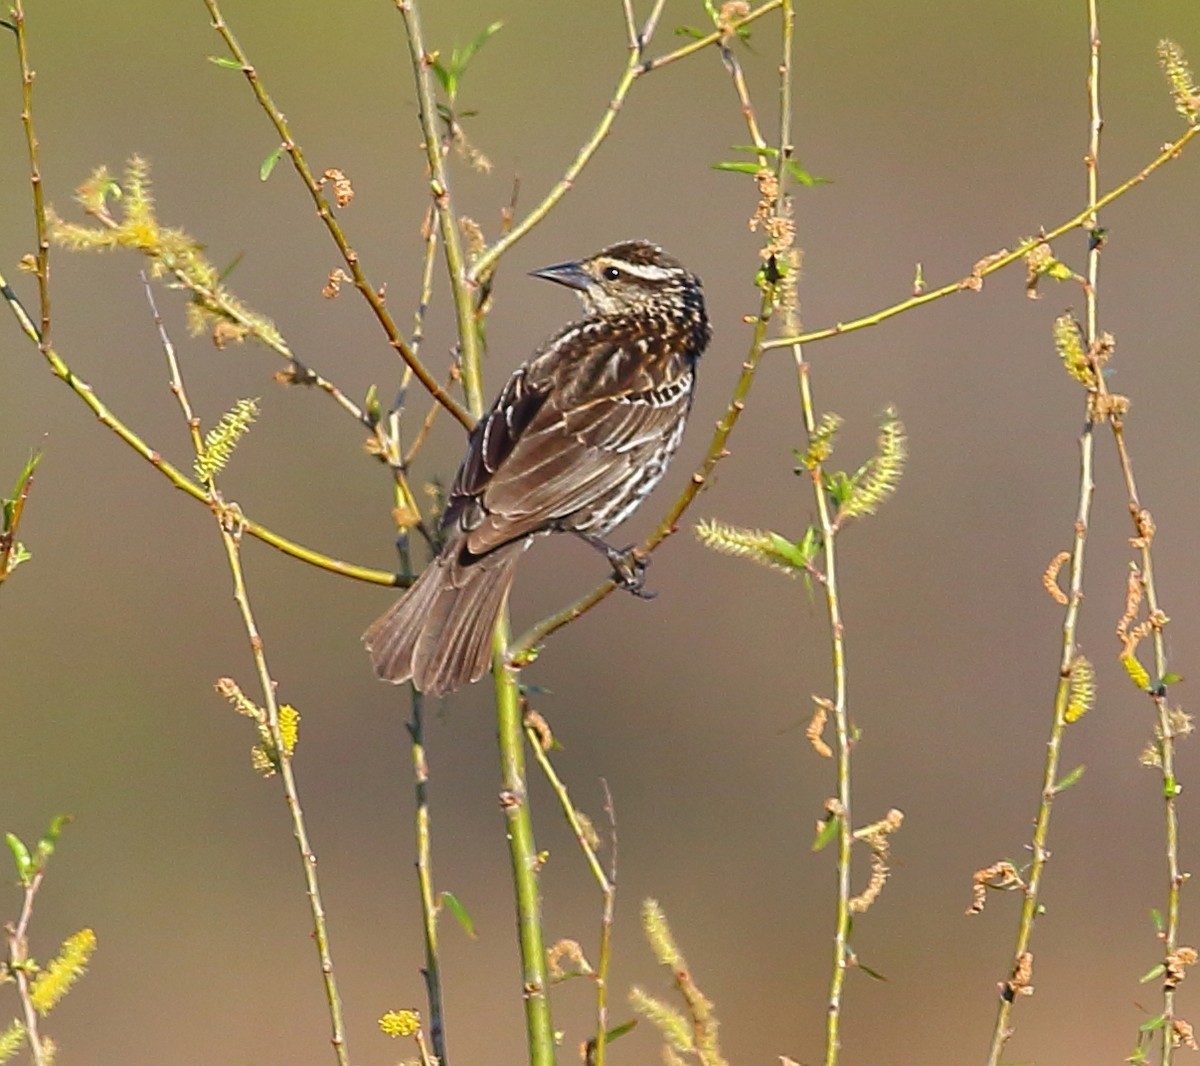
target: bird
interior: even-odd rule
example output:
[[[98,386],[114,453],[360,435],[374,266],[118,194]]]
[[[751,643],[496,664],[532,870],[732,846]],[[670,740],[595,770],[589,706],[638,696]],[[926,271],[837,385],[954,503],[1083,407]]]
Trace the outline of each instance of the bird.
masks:
[[[602,537],[627,518],[659,483],[681,441],[693,398],[698,362],[712,336],[700,280],[660,247],[643,239],[615,243],[588,257],[535,270],[530,275],[573,289],[583,304],[583,317],[564,326],[513,372],[490,408],[475,425],[442,514],[442,548],[403,596],[365,632],[363,639],[378,677],[394,683],[409,681],[422,693],[440,697],[480,678],[490,666],[493,629],[511,587],[517,562],[538,536],[572,532],[607,555],[617,583],[642,597],[646,559],[631,549],[615,550]]]

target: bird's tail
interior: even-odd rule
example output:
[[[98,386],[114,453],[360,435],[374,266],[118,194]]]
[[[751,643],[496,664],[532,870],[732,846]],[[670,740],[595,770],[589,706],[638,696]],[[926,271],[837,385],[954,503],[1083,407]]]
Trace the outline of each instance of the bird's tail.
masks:
[[[493,630],[511,585],[517,561],[529,543],[526,538],[501,547],[466,564],[460,558],[459,546],[452,542],[422,573],[414,585],[383,615],[372,624],[363,637],[377,675],[396,684],[410,679],[419,691],[433,695],[442,695],[480,678],[490,665]]]

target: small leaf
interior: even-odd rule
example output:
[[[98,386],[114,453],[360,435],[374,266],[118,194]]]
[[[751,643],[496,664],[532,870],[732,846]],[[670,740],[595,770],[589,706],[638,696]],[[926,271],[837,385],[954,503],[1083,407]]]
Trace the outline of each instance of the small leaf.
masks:
[[[245,252],[240,252],[218,273],[218,282],[224,282],[240,264],[244,257]]]
[[[1151,916],[1155,929],[1158,934],[1162,934],[1165,927],[1162,913],[1156,908],[1151,909]]]
[[[379,423],[381,416],[381,408],[378,396],[377,388],[373,383],[369,388],[365,400],[365,411],[370,422],[373,426]]]
[[[758,155],[766,155],[773,158],[779,156],[779,149],[768,146],[759,147],[754,145],[733,145],[730,150],[752,153]]]
[[[695,27],[687,26],[679,26],[674,29],[674,35],[686,37],[694,39],[702,39],[709,35],[702,30]]]
[[[496,21],[487,27],[459,53],[455,49],[455,56],[457,71],[460,75],[465,71],[467,66],[483,45],[502,28],[504,22]]]
[[[1150,970],[1139,979],[1139,983],[1147,983],[1157,978],[1165,973],[1165,966],[1160,963]]]
[[[1149,1020],[1143,1023],[1139,1026],[1139,1032],[1151,1032],[1163,1028],[1166,1024],[1167,1019],[1165,1015],[1160,1015],[1155,1018]]]
[[[229,57],[213,56],[207,56],[208,60],[216,66],[227,69],[239,70],[243,69],[242,65],[235,60]]]
[[[888,978],[880,973],[858,961],[857,968],[870,977],[881,982],[887,982]]]
[[[17,871],[18,878],[23,885],[28,885],[33,873],[33,863],[29,851],[21,840],[14,834],[10,832],[5,834],[6,841],[13,856]]]
[[[1166,673],[1161,679],[1161,685],[1166,686],[1177,684],[1184,680],[1183,676],[1177,673]]]
[[[280,145],[265,158],[260,166],[259,175],[260,181],[264,182],[268,180],[272,172],[282,155],[283,149]]]
[[[452,87],[456,87],[456,80],[448,69],[436,58],[432,62],[431,67],[443,90],[448,95],[453,97],[454,93]]]
[[[450,911],[471,940],[476,938],[475,928],[471,917],[466,909],[453,893],[445,891],[440,894],[440,900]]]
[[[62,830],[73,818],[69,815],[59,815],[53,818],[49,827],[39,840],[37,847],[38,864],[42,865],[53,853]]]
[[[1086,767],[1082,764],[1069,771],[1054,787],[1054,792],[1057,793],[1064,791],[1072,786],[1079,781],[1086,771]]]
[[[759,164],[751,162],[719,162],[711,165],[711,169],[722,171],[752,174],[757,174],[762,168]]]
[[[635,1029],[638,1024],[638,1019],[635,1018],[609,1029],[605,1034],[605,1043],[607,1044]]]
[[[834,839],[838,832],[839,820],[837,817],[830,817],[821,827],[810,849],[813,852],[818,852],[822,850]]]

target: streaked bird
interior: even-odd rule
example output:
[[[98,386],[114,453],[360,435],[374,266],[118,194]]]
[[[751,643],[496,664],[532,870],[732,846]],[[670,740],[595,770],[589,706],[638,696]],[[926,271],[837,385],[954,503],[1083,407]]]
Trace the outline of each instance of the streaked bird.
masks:
[[[442,518],[443,548],[409,589],[363,636],[377,675],[394,683],[410,680],[419,691],[440,696],[481,677],[490,664],[493,628],[512,584],[516,563],[538,534],[572,532],[606,553],[622,586],[640,594],[645,563],[607,545],[601,538],[631,514],[660,481],[681,440],[692,401],[698,360],[711,334],[699,279],[658,246],[638,240],[615,244],[587,258],[534,271],[533,275],[573,288],[584,305],[585,317],[563,328],[512,374],[494,404],[473,429]]]

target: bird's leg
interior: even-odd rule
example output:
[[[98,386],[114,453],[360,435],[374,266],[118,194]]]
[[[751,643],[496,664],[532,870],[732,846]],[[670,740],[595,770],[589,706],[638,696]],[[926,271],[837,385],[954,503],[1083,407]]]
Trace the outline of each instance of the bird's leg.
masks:
[[[654,599],[657,593],[644,589],[646,571],[650,560],[648,556],[642,552],[634,545],[621,550],[612,546],[598,536],[578,531],[573,531],[585,542],[604,555],[613,567],[613,578],[619,587],[642,599]]]

